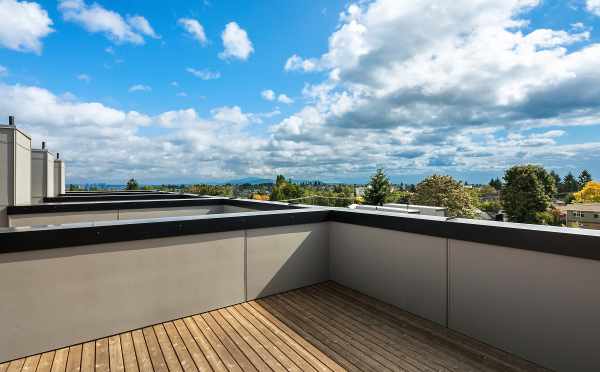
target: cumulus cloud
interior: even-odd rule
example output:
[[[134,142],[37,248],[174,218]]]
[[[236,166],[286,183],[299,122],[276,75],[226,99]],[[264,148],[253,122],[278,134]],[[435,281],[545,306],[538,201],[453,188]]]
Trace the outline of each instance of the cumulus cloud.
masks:
[[[130,16],[125,20],[119,13],[107,9],[96,3],[89,5],[83,0],[60,0],[58,7],[65,21],[77,23],[89,32],[94,33],[103,33],[108,38],[116,43],[123,43],[144,44],[144,36],[148,36],[154,38],[159,38],[147,20],[143,17],[138,15]]]
[[[250,54],[254,52],[252,43],[248,37],[247,33],[244,29],[240,28],[238,24],[234,22],[230,22],[226,26],[221,36],[224,49],[218,56],[222,59],[232,59],[247,60]]]
[[[188,18],[181,18],[178,20],[178,24],[185,29],[188,34],[189,34],[195,39],[203,46],[207,44],[208,40],[205,33],[204,28],[200,22],[194,19]]]
[[[287,104],[291,104],[295,101],[293,99],[289,97],[285,94],[281,94],[277,95],[273,90],[269,89],[261,91],[261,97],[266,100],[269,101],[274,101],[276,100],[281,103]]]
[[[600,16],[600,0],[586,0],[586,9],[593,14],[597,16]]]
[[[129,87],[128,91],[131,92],[147,92],[152,90],[153,89],[149,86],[141,84],[137,84]]]
[[[238,125],[242,125],[249,124],[250,120],[247,114],[244,114],[239,106],[235,106],[229,107],[225,106],[211,110],[211,113],[214,119],[221,122],[237,124]]]
[[[271,132],[275,141],[294,143],[304,151],[317,153],[329,145],[339,153],[346,151],[346,142],[369,143],[371,148],[361,148],[372,169],[377,164],[384,164],[400,172],[423,172],[443,166],[459,170],[484,170],[530,159],[548,159],[548,148],[557,147],[558,130],[517,139],[502,133],[521,133],[540,127],[600,124],[600,71],[594,68],[594,60],[600,58],[600,44],[590,43],[590,33],[582,24],[567,30],[526,28],[528,11],[540,4],[535,0],[511,0],[507,1],[477,0],[401,2],[390,0],[351,3],[341,15],[338,27],[328,38],[329,46],[324,55],[303,57],[293,54],[284,65],[285,71],[327,72],[322,83],[307,85],[302,92],[309,105],[272,127]],[[408,151],[409,156],[397,156],[403,153],[398,147],[419,147],[423,152]],[[362,168],[346,164],[344,170],[360,172]],[[523,158],[516,155],[520,146],[528,146]]]
[[[204,69],[201,70],[188,67],[186,71],[198,78],[199,78],[203,80],[210,80],[219,79],[221,76],[220,72],[212,72],[208,70]]]
[[[291,104],[294,102],[291,98],[284,94],[279,94],[279,96],[277,98],[278,101],[285,104]]]
[[[261,97],[266,100],[269,101],[274,101],[276,96],[274,91],[269,89],[266,90],[263,90],[261,93]]]
[[[0,30],[0,46],[20,52],[32,52],[37,54],[41,54],[42,48],[42,39],[54,31],[51,27],[53,23],[49,17],[47,11],[41,7],[38,3],[25,1],[3,0],[0,3]]]

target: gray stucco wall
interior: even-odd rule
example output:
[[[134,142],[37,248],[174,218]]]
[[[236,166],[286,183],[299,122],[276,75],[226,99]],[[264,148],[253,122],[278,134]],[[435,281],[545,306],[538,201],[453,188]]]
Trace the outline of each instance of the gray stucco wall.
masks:
[[[461,241],[449,240],[449,275],[450,279],[449,308],[449,327],[475,338],[558,371],[600,371],[600,354],[597,349],[600,344],[600,262],[591,260]]]
[[[330,222],[330,253],[331,277],[334,281],[443,325],[446,324],[447,281],[446,266],[446,239],[402,232],[334,222]]]
[[[4,254],[0,255],[0,328],[2,332],[0,339],[0,362],[101,337],[237,303],[244,301],[244,231],[228,232],[57,249]]]
[[[320,223],[248,230],[247,234],[247,296],[248,300],[257,298],[329,280],[328,223]]]

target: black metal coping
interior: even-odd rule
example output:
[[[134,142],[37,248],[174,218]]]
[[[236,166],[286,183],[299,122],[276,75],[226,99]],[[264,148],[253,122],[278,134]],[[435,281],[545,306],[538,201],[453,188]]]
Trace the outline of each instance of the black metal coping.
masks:
[[[36,227],[19,227],[0,230],[0,253],[25,251],[98,244],[147,239],[164,238],[175,236],[232,231],[239,230],[323,222],[327,220],[328,211],[324,209],[307,209],[252,212],[150,219],[113,221],[44,226]]]
[[[600,231],[464,219],[450,219],[442,217],[425,216],[355,210],[343,208],[305,207],[288,206],[282,203],[261,202],[233,199],[215,198],[210,200],[213,205],[218,201],[247,208],[252,203],[254,209],[264,208],[262,211],[252,212],[161,218],[140,220],[112,221],[89,223],[26,227],[0,229],[0,253],[45,249],[155,238],[162,238],[172,236],[280,226],[331,221],[438,237],[575,257],[600,260]],[[268,210],[277,208],[282,210]],[[396,243],[390,240],[391,245]]]
[[[576,229],[572,228],[489,221],[414,215],[405,215],[388,212],[361,211],[343,208],[329,208],[330,213],[329,220],[339,222],[438,237],[527,250],[596,260],[600,260],[600,230]]]
[[[279,203],[240,199],[216,198],[199,198],[177,199],[126,200],[120,201],[104,201],[82,202],[56,203],[48,203],[32,205],[19,205],[7,207],[7,215],[37,214],[40,213],[61,213],[112,210],[163,208],[198,206],[227,205],[261,210],[296,209],[300,206],[291,205],[284,203]]]
[[[79,195],[71,196],[73,195],[52,197],[44,197],[44,203],[57,203],[80,202],[105,201],[132,200],[141,200],[164,199],[175,199],[198,198],[199,196],[191,194],[161,193],[154,193],[150,194],[142,193],[134,193],[136,194],[102,195]]]

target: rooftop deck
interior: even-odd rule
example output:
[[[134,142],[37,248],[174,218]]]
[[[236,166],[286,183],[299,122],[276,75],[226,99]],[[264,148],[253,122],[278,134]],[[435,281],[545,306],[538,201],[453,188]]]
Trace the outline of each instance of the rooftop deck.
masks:
[[[0,372],[29,371],[51,372],[68,371],[226,371],[255,370],[338,371],[346,370],[459,371],[546,371],[543,368],[379,301],[330,281],[320,284],[148,327],[0,364]]]

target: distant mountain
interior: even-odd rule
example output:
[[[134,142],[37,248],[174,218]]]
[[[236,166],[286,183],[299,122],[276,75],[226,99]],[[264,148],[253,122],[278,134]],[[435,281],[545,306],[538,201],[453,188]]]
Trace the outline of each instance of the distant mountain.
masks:
[[[228,181],[225,183],[234,184],[232,185],[253,184],[251,185],[274,183],[274,180],[272,179],[253,177],[246,177],[248,178],[244,178],[233,180]]]

